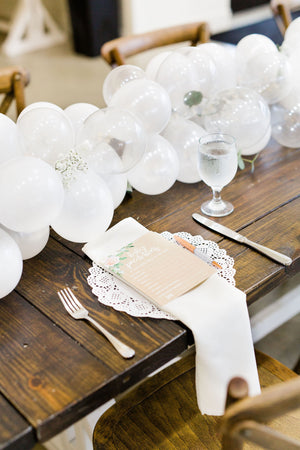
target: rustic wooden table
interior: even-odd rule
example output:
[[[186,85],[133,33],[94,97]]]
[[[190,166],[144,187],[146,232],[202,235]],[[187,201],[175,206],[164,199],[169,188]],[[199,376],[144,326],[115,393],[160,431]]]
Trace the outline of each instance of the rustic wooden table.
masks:
[[[42,442],[52,437],[99,406],[142,379],[155,369],[182,352],[192,340],[191,334],[179,323],[163,320],[134,318],[102,305],[97,301],[86,281],[91,262],[81,251],[81,245],[65,241],[53,233],[46,247],[38,256],[24,262],[23,276],[15,291],[0,301],[0,448],[29,450],[38,440]],[[293,265],[285,267],[242,245],[226,239],[198,224],[192,219],[191,214],[200,211],[200,203],[211,196],[210,190],[203,183],[189,184],[177,183],[166,193],[156,196],[146,196],[134,191],[132,198],[127,198],[115,212],[113,224],[130,215],[153,231],[161,232],[167,230],[171,232],[186,231],[194,235],[201,234],[204,238],[216,241],[235,261],[237,287],[246,292],[249,305],[300,270],[300,227],[299,220],[300,206],[299,183],[300,149],[286,149],[272,141],[259,157],[252,174],[248,165],[244,171],[239,171],[233,182],[224,189],[223,197],[235,204],[235,211],[229,216],[216,220],[236,230],[240,230],[251,239],[288,255],[293,259]],[[63,309],[56,292],[67,285],[72,287],[95,319],[136,349],[136,356],[130,360],[123,360],[101,334],[84,321],[74,321]]]

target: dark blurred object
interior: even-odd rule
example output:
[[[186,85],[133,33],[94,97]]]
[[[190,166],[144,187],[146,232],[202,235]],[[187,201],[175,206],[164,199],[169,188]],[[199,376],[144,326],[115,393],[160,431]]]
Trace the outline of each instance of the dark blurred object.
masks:
[[[14,99],[16,103],[17,117],[25,107],[25,88],[28,84],[30,80],[29,74],[23,67],[19,66],[11,66],[9,67],[4,67],[0,68],[0,94],[4,94],[0,104],[0,113],[6,114]]]
[[[258,22],[254,23],[244,26],[216,34],[211,36],[211,40],[212,40],[236,44],[244,37],[250,34],[256,33],[257,34],[262,34],[272,39],[275,44],[281,45],[283,40],[283,35],[274,17]],[[300,10],[291,11],[291,16],[292,20],[300,16]]]
[[[231,8],[233,12],[235,12],[251,8],[259,6],[264,4],[268,4],[269,2],[269,0],[231,0]]]
[[[103,43],[119,36],[119,15],[118,0],[69,0],[69,4],[73,33],[74,48],[77,53],[81,53],[88,56],[99,56],[101,47]]]

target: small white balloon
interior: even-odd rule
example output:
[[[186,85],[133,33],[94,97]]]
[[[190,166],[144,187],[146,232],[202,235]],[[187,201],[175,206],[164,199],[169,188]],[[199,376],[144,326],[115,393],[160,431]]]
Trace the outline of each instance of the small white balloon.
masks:
[[[115,210],[122,202],[126,194],[127,188],[127,181],[128,183],[127,176],[124,174],[115,174],[105,175],[106,174],[102,175],[101,176],[107,185],[109,189],[112,196],[113,204]]]
[[[162,63],[166,58],[168,56],[173,52],[169,51],[162,51],[150,59],[146,67],[145,72],[148,78],[154,80],[155,80],[158,71],[160,66]]]
[[[213,87],[214,93],[226,89],[232,88],[236,86],[236,58],[235,49],[233,46],[229,45],[211,42],[201,44],[196,47],[198,52],[201,53],[208,58],[213,61],[215,66],[216,72],[214,76],[214,83]]]
[[[142,122],[147,133],[159,133],[166,127],[171,115],[171,103],[169,95],[161,85],[151,80],[144,78],[134,80],[118,89],[112,97],[108,105],[118,108],[125,109],[136,115]]]
[[[124,173],[134,166],[141,158],[144,152],[146,143],[146,137],[145,130],[140,120],[131,112],[124,109],[110,108],[97,111],[87,118],[84,123],[78,134],[76,146],[77,150],[95,172],[101,174],[113,174]]]
[[[176,152],[171,144],[166,139],[159,135],[151,135],[148,140],[145,153],[142,159],[128,174],[129,181],[134,188],[140,192],[149,195],[155,195],[160,194],[166,191],[175,183],[179,170],[179,160]]]
[[[109,72],[104,81],[103,86],[102,92],[105,103],[109,105],[111,99],[115,92],[120,88],[126,84],[136,79],[145,78],[146,74],[145,74],[144,70],[139,67],[133,65],[129,65],[125,64],[127,65],[122,65],[115,68]]]
[[[176,180],[186,183],[192,183],[199,182],[201,179],[198,169],[198,154],[199,140],[206,132],[202,127],[191,121],[177,115],[173,115],[168,125],[161,135],[168,140],[176,151],[179,161],[179,173]]]
[[[300,148],[300,102],[291,109],[287,109],[280,105],[274,105],[272,109],[272,137],[281,145],[293,148]]]
[[[257,146],[259,142],[263,145],[270,126],[270,111],[268,105],[261,95],[252,89],[241,87],[236,88],[225,90],[218,93],[209,100],[206,106],[204,114],[205,116],[205,128],[209,133],[220,132],[232,135],[236,140],[237,149],[243,154],[241,155],[253,153],[253,147],[258,151],[263,149],[263,146],[259,150]]]
[[[99,109],[98,107],[92,104],[88,103],[77,103],[70,105],[66,108],[65,108],[64,112],[70,120],[72,124],[76,135],[86,118],[90,116],[91,114]]]
[[[21,156],[22,153],[20,144],[18,138],[17,128],[15,122],[5,115],[0,112],[0,164],[5,161],[17,156]]]
[[[29,156],[22,156],[10,160],[4,163],[0,166],[0,222],[8,228],[19,232],[30,233],[41,229],[49,225],[54,218],[59,213],[63,203],[64,191],[60,175],[48,164],[40,159]]]
[[[17,125],[24,154],[42,159],[51,165],[55,165],[56,161],[68,153],[68,151],[74,147],[75,141],[75,133],[71,122],[64,112],[54,108],[44,107],[36,107],[29,110],[17,119]]]
[[[64,203],[59,215],[50,223],[57,234],[66,239],[73,242],[83,243],[88,242],[93,240],[106,231],[112,220],[114,210],[112,196],[105,182],[95,173],[90,169],[86,172],[78,172],[76,176],[65,189]]]
[[[41,102],[35,102],[28,105],[22,110],[18,117],[18,119],[21,119],[23,115],[25,115],[27,112],[37,108],[47,108],[53,109],[60,112],[63,112],[63,109],[57,105],[53,103],[44,101],[39,101]]]
[[[18,245],[20,249],[22,255],[22,259],[25,260],[29,259],[37,255],[43,250],[47,243],[49,238],[50,228],[49,226],[37,231],[29,233],[16,232],[7,228],[0,224],[0,228],[4,229],[14,240]]]
[[[10,235],[0,228],[0,298],[4,297],[14,290],[20,280],[22,273],[23,268],[23,264],[21,252],[17,244]]]

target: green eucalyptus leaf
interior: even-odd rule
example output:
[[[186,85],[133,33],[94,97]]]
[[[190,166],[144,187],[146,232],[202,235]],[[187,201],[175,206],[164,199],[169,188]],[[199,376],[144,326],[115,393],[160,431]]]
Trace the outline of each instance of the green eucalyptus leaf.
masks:
[[[193,90],[188,92],[184,95],[184,104],[190,107],[200,104],[203,98],[202,92]]]

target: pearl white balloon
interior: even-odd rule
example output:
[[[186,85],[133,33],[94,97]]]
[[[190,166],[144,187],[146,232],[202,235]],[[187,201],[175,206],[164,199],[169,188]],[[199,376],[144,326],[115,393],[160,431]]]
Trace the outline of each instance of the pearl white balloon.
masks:
[[[101,176],[109,189],[112,196],[113,204],[115,210],[122,202],[126,194],[127,188],[127,176],[124,174],[115,174],[105,175],[106,174],[102,175]]]
[[[249,87],[259,93],[269,104],[275,103],[286,96],[292,88],[293,82],[293,77],[292,67],[288,58],[283,54],[279,52],[272,52],[268,53],[259,53],[246,60],[244,64],[237,68],[237,75],[239,86]]]
[[[159,68],[155,77],[155,81],[161,85],[165,89],[169,96],[171,101],[173,111],[183,116],[189,117],[195,113],[190,108],[185,102],[188,94],[192,91],[197,91],[199,87],[197,70],[190,60],[182,53],[174,51],[164,59]]]
[[[162,51],[150,59],[146,66],[145,71],[146,74],[149,79],[155,80],[158,71],[161,64],[166,58],[168,56],[173,52],[170,51]]]
[[[19,133],[21,142],[23,146],[23,153],[26,155],[37,157],[54,166],[56,161],[64,156],[74,147],[75,141],[75,133],[71,122],[64,112],[54,108],[42,107],[36,107],[29,110],[17,119],[17,126]]]
[[[236,60],[235,49],[233,46],[219,43],[208,42],[208,43],[201,44],[196,47],[198,52],[211,59],[215,65],[216,71],[214,76],[215,80],[213,88],[215,93],[222,90],[232,88],[236,86]]]
[[[145,153],[142,159],[134,168],[129,171],[128,176],[129,181],[134,188],[140,192],[149,195],[155,195],[160,194],[166,191],[175,183],[179,170],[179,160],[176,152],[170,143],[166,139],[159,135],[153,135],[149,137]]]
[[[124,173],[134,166],[141,158],[144,152],[146,143],[146,137],[145,130],[140,120],[129,111],[124,109],[110,108],[97,111],[86,119],[78,134],[76,146],[77,150],[95,172],[102,174],[119,173]],[[134,83],[133,80],[130,84]]]
[[[204,129],[195,123],[182,117],[177,115],[173,115],[168,125],[162,134],[171,144],[176,151],[179,159],[179,173],[176,180],[186,183],[194,183],[201,180],[198,170],[198,152],[199,140],[206,132]]]
[[[126,84],[116,91],[109,102],[109,106],[128,110],[140,119],[146,131],[147,132],[152,134],[161,132],[167,124],[171,115],[171,102],[168,94],[164,88],[159,84],[151,80],[146,79],[137,79]]]
[[[256,148],[258,142],[263,142],[270,125],[270,111],[268,105],[261,95],[253,90],[246,88],[238,87],[231,89],[222,91],[218,93],[210,99],[206,106],[205,115],[205,128],[209,133],[220,132],[235,136],[237,148],[242,155],[247,154],[255,147]]]
[[[43,250],[47,243],[49,238],[50,228],[49,226],[37,231],[29,233],[16,232],[7,228],[0,224],[0,228],[4,229],[14,240],[18,245],[20,249],[22,255],[22,259],[25,260],[29,259],[37,255]]]
[[[300,102],[291,109],[286,109],[280,105],[274,105],[272,112],[272,137],[281,145],[293,148],[300,148]]]
[[[41,102],[35,102],[28,105],[22,110],[18,117],[18,119],[21,119],[23,115],[25,115],[27,112],[37,108],[48,108],[53,109],[60,112],[63,112],[63,109],[57,105],[53,103],[44,101],[39,101]]]
[[[22,153],[18,138],[17,129],[15,122],[5,115],[0,112],[0,164],[5,161],[17,156],[21,156]]]
[[[70,241],[82,243],[91,241],[95,239],[107,229],[111,222],[114,210],[112,198],[109,189],[103,180],[89,168],[88,172],[79,172],[76,177],[65,190],[65,194],[64,203],[60,213],[51,223],[54,230],[62,237]]]
[[[88,103],[77,103],[70,105],[64,109],[64,112],[70,120],[73,126],[76,135],[86,118],[90,116],[91,114],[99,109],[98,107],[92,104]]]
[[[17,244],[10,235],[0,228],[0,298],[4,297],[14,290],[17,285],[18,284],[22,274],[23,266],[21,252]]]
[[[184,54],[188,59],[191,65],[195,71],[196,77],[196,90],[200,91],[203,96],[207,97],[216,89],[217,73],[217,68],[215,63],[212,57],[201,49],[201,46],[197,47],[189,46],[187,47],[183,47],[177,50],[177,52]]]
[[[111,99],[114,93],[120,88],[126,84],[136,79],[145,78],[146,74],[145,74],[144,70],[139,67],[133,65],[129,65],[125,64],[127,65],[122,65],[115,68],[109,72],[104,81],[102,91],[103,97],[106,104],[109,105]]]
[[[257,153],[266,147],[271,137],[271,125],[269,125],[264,135],[264,136],[261,137],[255,142],[250,146],[245,149],[242,150],[241,153],[243,156],[246,155],[253,155]]]
[[[23,156],[9,160],[0,166],[0,222],[10,229],[20,232],[29,233],[34,232],[48,226],[54,218],[59,213],[63,203],[64,191],[61,179],[58,173],[48,164],[40,159],[29,156]]]
[[[266,55],[271,53],[276,54],[278,50],[276,44],[268,37],[264,35],[258,34],[249,34],[243,38],[239,41],[236,47],[236,60],[237,66],[244,64],[248,60],[256,55],[260,55],[264,54]]]

